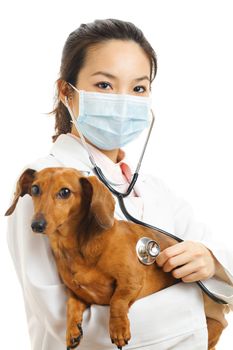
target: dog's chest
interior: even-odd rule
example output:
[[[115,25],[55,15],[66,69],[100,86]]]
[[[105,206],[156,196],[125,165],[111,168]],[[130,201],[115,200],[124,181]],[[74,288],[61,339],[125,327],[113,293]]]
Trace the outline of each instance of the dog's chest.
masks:
[[[56,259],[59,273],[63,281],[66,285],[69,288],[78,296],[88,303],[92,303],[105,305],[109,304],[109,302],[114,291],[115,287],[114,279],[107,275],[98,268],[98,264],[91,264],[77,254],[74,256],[69,255],[68,251],[63,251],[59,258],[57,256]]]

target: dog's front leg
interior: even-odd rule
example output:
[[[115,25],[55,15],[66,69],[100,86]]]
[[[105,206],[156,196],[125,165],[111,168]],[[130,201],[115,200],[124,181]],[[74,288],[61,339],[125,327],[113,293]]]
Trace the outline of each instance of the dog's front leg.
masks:
[[[127,282],[121,285],[117,280],[117,286],[113,295],[110,302],[110,318],[109,325],[110,337],[113,343],[115,343],[119,349],[122,349],[122,346],[126,345],[131,338],[130,329],[130,325],[129,320],[127,315],[129,308],[136,299],[142,287],[142,281],[131,281],[127,280]]]
[[[73,292],[69,289],[67,289],[68,296],[67,305],[67,325],[66,338],[67,350],[72,349],[79,345],[81,339],[83,334],[82,327],[82,318],[84,310],[89,306],[82,301],[78,299],[77,298]]]

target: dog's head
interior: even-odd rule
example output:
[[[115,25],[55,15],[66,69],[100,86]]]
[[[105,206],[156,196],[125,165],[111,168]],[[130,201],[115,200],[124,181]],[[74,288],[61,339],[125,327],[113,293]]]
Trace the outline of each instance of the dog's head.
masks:
[[[34,207],[34,215],[31,226],[33,231],[36,232],[49,234],[54,232],[58,228],[72,220],[76,220],[81,223],[85,222],[85,226],[90,229],[100,230],[112,228],[114,221],[114,215],[115,201],[109,190],[94,176],[84,177],[82,173],[75,169],[69,168],[55,167],[57,168],[46,168],[38,172],[30,168],[25,170],[19,178],[16,187],[12,204],[5,214],[6,215],[12,214],[16,206],[20,196],[22,197],[26,194],[32,196]]]

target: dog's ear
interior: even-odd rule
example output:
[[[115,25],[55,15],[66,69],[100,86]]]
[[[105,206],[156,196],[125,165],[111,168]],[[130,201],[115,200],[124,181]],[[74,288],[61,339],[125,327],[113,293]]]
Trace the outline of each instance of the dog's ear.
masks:
[[[14,197],[13,202],[9,209],[6,211],[5,216],[8,216],[12,214],[15,208],[17,203],[20,196],[22,197],[26,194],[31,194],[30,187],[31,189],[31,185],[35,177],[36,170],[29,168],[22,173],[17,182],[16,186],[16,190],[14,193]]]
[[[114,223],[114,217],[115,201],[110,191],[106,187],[100,180],[98,180],[96,176],[91,176],[85,177],[80,178],[80,183],[82,187],[83,191],[84,201],[89,204],[89,219],[93,216],[99,227],[103,229],[108,229],[112,227]]]

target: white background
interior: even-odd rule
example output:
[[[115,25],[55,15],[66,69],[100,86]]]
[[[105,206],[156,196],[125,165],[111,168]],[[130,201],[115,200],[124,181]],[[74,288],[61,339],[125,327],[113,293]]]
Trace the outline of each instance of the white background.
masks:
[[[216,234],[233,245],[232,201],[233,195],[233,177],[232,156],[233,142],[232,133],[233,123],[232,119],[233,51],[232,43],[233,23],[232,1],[222,0],[217,1],[211,0],[112,1],[50,1],[8,1],[1,5],[0,11],[1,57],[0,73],[1,117],[1,199],[0,203],[1,217],[0,254],[1,284],[0,313],[1,348],[15,347],[26,350],[30,349],[23,302],[21,291],[6,244],[6,220],[3,216],[8,206],[14,183],[22,168],[31,161],[48,154],[52,144],[51,137],[54,133],[54,118],[45,114],[53,109],[54,84],[58,76],[62,48],[68,35],[82,23],[90,22],[96,19],[115,18],[131,21],[141,29],[156,51],[158,58],[158,75],[153,84],[153,104],[156,115],[156,123],[142,169],[162,178],[171,189],[191,203],[198,219],[208,224]],[[228,328],[224,333],[217,350],[226,349],[233,336],[233,318],[230,314]],[[129,155],[135,163],[140,151],[136,152],[131,150]]]

